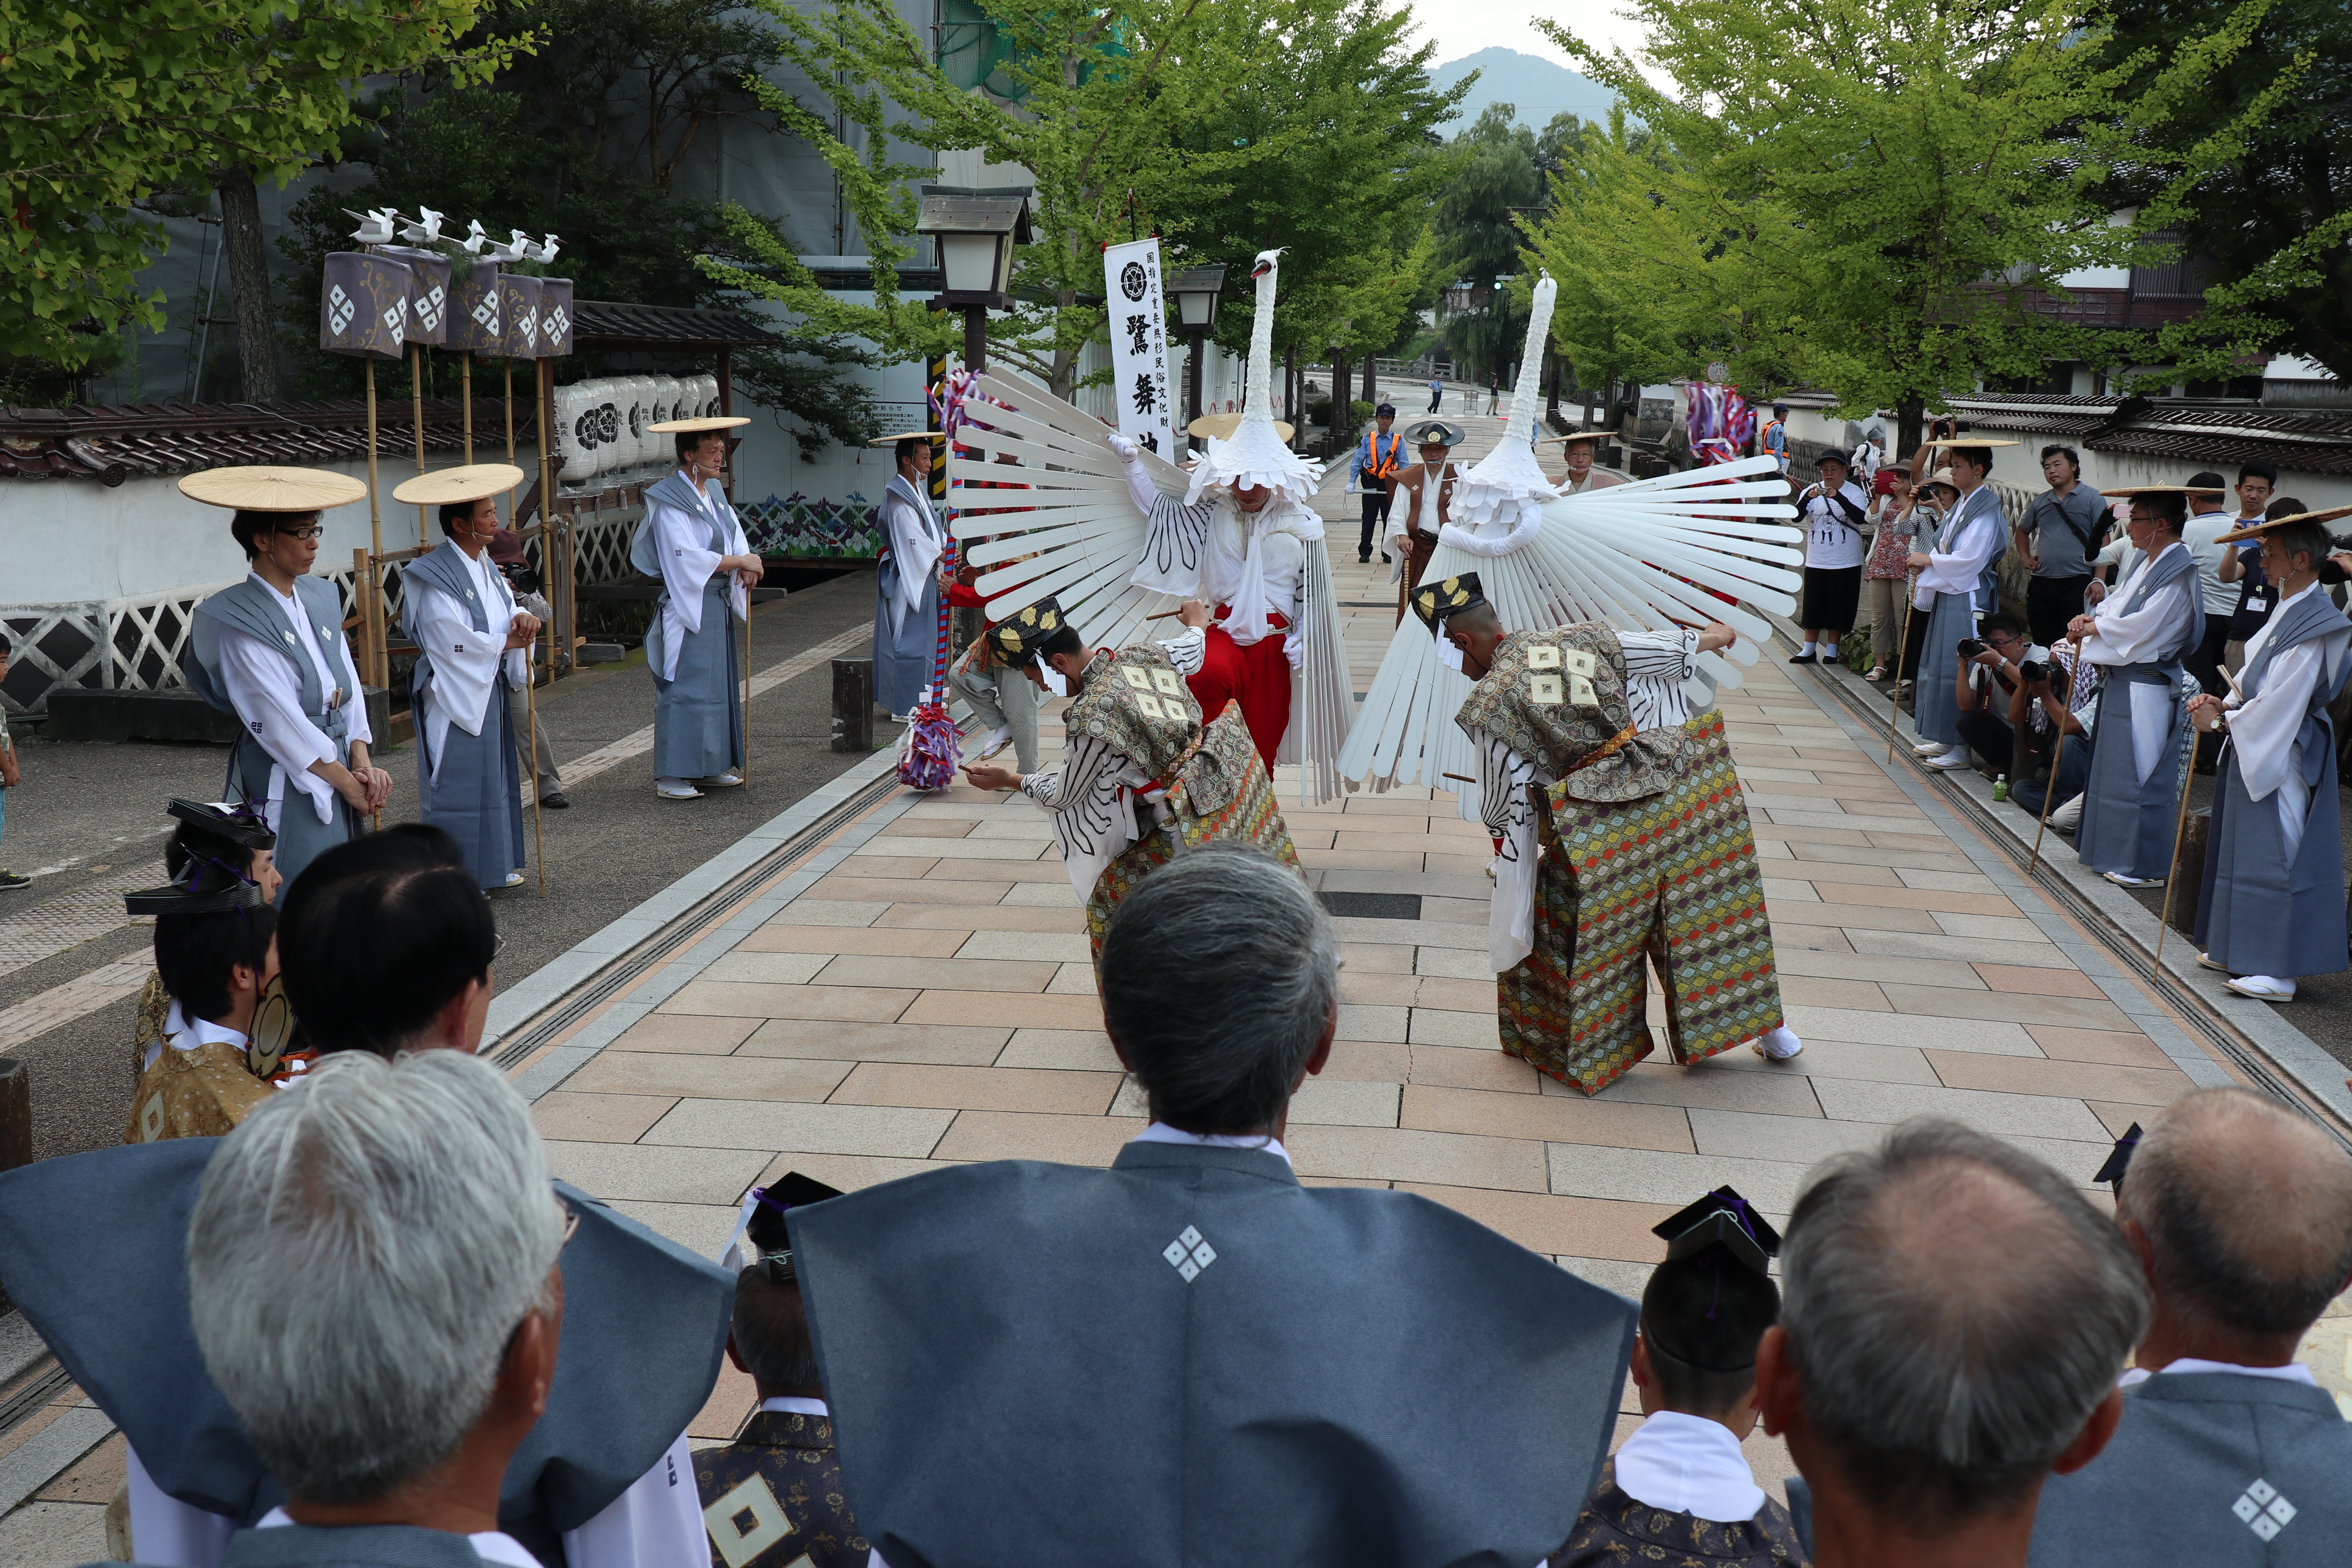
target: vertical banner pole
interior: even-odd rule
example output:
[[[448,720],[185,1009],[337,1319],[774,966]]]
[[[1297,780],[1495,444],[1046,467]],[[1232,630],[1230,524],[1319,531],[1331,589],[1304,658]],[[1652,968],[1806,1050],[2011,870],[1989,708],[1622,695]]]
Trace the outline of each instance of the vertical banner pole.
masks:
[[[426,472],[425,444],[422,405],[423,368],[422,345],[411,343],[412,402],[415,454],[419,476]],[[419,527],[419,549],[429,549],[431,545],[427,519],[427,509],[420,503],[417,510]]]
[[[461,351],[461,395],[463,402],[464,460],[468,467],[474,464],[473,434],[473,398],[471,387],[471,350]]]

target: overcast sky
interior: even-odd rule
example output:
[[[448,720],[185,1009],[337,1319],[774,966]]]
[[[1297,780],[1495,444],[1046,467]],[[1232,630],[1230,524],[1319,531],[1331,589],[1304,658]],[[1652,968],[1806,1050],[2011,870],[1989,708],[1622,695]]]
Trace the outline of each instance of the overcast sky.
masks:
[[[1532,17],[1543,16],[1569,26],[1580,37],[1604,48],[1620,47],[1635,54],[1642,37],[1638,26],[1616,15],[1620,0],[1404,0],[1419,25],[1418,37],[1439,46],[1433,63],[1442,65],[1490,47],[1501,47],[1545,58],[1573,70],[1576,62],[1532,26]]]

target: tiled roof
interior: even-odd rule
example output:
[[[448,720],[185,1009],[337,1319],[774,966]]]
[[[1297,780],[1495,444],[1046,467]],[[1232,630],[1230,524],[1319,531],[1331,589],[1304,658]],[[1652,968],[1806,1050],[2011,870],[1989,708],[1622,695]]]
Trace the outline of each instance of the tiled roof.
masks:
[[[2127,422],[2101,432],[2087,444],[2098,451],[2227,467],[2259,458],[2282,468],[2331,475],[2352,475],[2352,410],[2271,411],[2249,405],[2242,408],[2147,408]]]
[[[2018,394],[1950,399],[1952,406],[1974,429],[2045,433],[2065,437],[2086,438],[2115,419],[2126,402],[2120,396]]]
[[[574,300],[574,348],[644,345],[680,349],[780,345],[783,340],[754,315],[744,311],[645,305],[583,300]]]
[[[0,410],[0,478],[93,479],[112,486],[134,476],[185,472],[229,465],[272,464],[300,466],[364,458],[367,447],[365,405],[358,399],[256,405],[151,405]],[[433,454],[463,450],[463,400],[447,398],[425,401],[425,447]],[[377,447],[380,461],[413,458],[415,445],[407,400],[380,400]],[[478,395],[474,403],[476,456],[503,452],[504,406],[501,398]],[[526,395],[515,402],[518,437],[529,440],[533,427],[531,404]]]

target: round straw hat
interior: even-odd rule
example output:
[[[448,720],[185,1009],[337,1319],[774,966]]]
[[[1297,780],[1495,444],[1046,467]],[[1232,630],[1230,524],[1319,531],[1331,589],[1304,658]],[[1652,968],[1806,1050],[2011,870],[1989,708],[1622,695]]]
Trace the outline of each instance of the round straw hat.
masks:
[[[751,421],[749,416],[713,416],[656,422],[644,428],[656,434],[677,434],[727,429],[748,425]]]
[[[441,469],[407,479],[394,489],[394,499],[400,502],[429,506],[467,502],[509,491],[521,485],[525,476],[521,468],[506,464],[478,464]]]
[[[177,481],[181,493],[200,503],[230,510],[294,513],[312,512],[357,501],[368,494],[365,482],[356,478],[323,469],[269,466],[238,466],[215,468],[187,475]]]

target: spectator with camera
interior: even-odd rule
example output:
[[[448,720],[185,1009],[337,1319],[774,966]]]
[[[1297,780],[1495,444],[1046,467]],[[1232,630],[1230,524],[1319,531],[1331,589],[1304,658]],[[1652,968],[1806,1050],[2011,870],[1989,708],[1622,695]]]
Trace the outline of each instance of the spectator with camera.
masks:
[[[1840,454],[1825,451],[1815,460],[1820,479],[1799,496],[1798,510],[1806,538],[1802,613],[1807,624],[1803,647],[1789,662],[1801,665],[1836,661],[1838,637],[1855,624],[1869,523],[1865,492],[1849,479],[1849,464]]]
[[[2011,715],[2023,689],[2022,667],[2031,663],[2038,668],[2050,657],[2046,648],[2030,644],[2020,618],[2003,611],[1981,618],[1979,637],[1959,638],[1954,692],[1962,742],[1997,773],[2009,774],[2014,767],[2016,734]],[[1927,765],[1939,768],[1964,766],[1969,761],[1966,750],[1927,759]]]
[[[2094,715],[2103,672],[2101,667],[2078,658],[2074,645],[2063,641],[2051,647],[2047,661],[2026,660],[2021,667],[2020,689],[2011,697],[2011,724],[2021,742],[2021,756],[2010,799],[2030,813],[2042,817],[2047,796],[2049,826],[2071,834],[2079,819],[2081,795],[2091,768]]]

